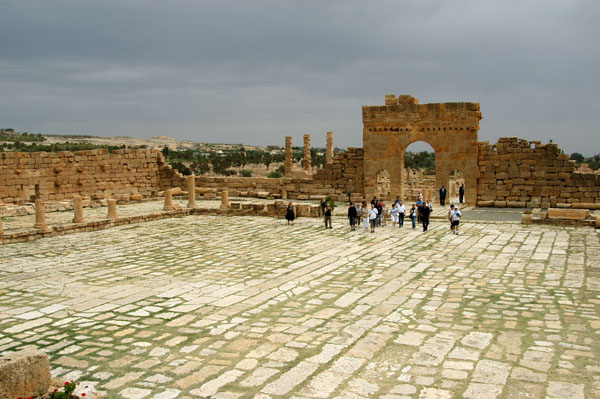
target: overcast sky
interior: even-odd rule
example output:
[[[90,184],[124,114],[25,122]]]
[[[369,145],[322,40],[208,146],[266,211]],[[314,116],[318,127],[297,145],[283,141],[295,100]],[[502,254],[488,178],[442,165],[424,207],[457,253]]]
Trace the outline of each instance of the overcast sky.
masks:
[[[147,137],[160,135],[205,142],[283,145],[285,135],[293,135],[294,145],[302,146],[302,134],[311,133],[313,146],[325,146],[325,131],[334,131],[337,147],[362,146],[361,105],[384,105],[384,94],[413,94],[422,102],[480,101],[483,115],[479,139],[495,142],[498,137],[512,136],[545,141],[552,139],[567,153],[580,152],[586,155],[600,153],[600,22],[600,2],[596,0],[482,1],[385,1],[349,0],[295,1],[69,0],[0,0],[0,126],[28,132]]]

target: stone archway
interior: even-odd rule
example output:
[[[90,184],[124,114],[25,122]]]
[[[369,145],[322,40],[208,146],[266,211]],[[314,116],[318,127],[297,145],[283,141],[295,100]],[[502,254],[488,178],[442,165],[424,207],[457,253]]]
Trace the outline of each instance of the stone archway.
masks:
[[[462,170],[467,196],[471,201],[476,198],[478,169],[478,133],[481,116],[478,103],[450,103],[418,104],[418,99],[408,95],[397,97],[393,95],[386,95],[386,106],[363,106],[363,148],[364,188],[367,199],[376,194],[377,186],[377,173],[381,170],[387,170],[390,175],[391,193],[392,198],[396,196],[404,197],[403,189],[404,185],[404,153],[410,144],[417,141],[424,141],[434,149],[436,156],[436,187],[449,186],[450,173],[454,170]]]

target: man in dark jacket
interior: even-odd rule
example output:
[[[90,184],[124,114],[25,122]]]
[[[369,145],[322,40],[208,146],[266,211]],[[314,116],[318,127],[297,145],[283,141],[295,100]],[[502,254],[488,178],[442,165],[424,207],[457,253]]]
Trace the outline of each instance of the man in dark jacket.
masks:
[[[354,203],[351,202],[349,207],[348,210],[348,217],[352,232],[353,231],[355,230],[357,217],[357,210],[354,204]]]
[[[461,184],[460,188],[459,189],[459,203],[463,203],[465,192],[464,184]]]
[[[423,232],[427,231],[428,228],[431,209],[427,204],[425,201],[421,206],[421,219],[423,226]]]
[[[382,201],[377,199],[375,207],[377,209],[378,213],[377,223],[377,227],[380,227],[382,223],[383,214],[383,210]]]
[[[443,184],[440,190],[439,189],[439,193],[440,205],[443,207],[445,205],[445,201],[447,196],[447,191]]]

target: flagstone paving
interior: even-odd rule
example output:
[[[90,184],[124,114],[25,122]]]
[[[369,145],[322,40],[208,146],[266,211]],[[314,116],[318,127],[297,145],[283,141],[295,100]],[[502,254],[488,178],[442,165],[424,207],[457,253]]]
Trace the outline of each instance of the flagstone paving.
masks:
[[[324,230],[319,219],[300,219],[291,227],[279,218],[192,216],[0,246],[0,354],[35,346],[49,353],[54,377],[87,381],[110,398],[376,398],[393,399],[416,398],[520,398],[575,399],[600,397],[600,238],[594,229],[466,222],[459,236],[449,234],[447,224],[434,221],[429,232],[385,227],[373,234],[349,230],[343,217],[334,219],[334,230]]]

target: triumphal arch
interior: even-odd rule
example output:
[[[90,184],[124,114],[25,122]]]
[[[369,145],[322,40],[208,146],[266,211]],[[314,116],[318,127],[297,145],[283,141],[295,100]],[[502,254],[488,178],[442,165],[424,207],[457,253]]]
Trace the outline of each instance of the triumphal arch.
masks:
[[[364,181],[364,192],[368,199],[377,193],[377,175],[385,170],[390,178],[391,198],[398,196],[405,199],[404,186],[404,155],[408,146],[417,141],[427,142],[434,150],[436,158],[436,187],[449,186],[450,175],[454,171],[460,171],[469,197],[474,199],[477,192],[478,164],[478,140],[479,120],[481,119],[480,104],[467,102],[418,104],[418,99],[409,95],[386,95],[384,106],[362,106],[363,119]]]

